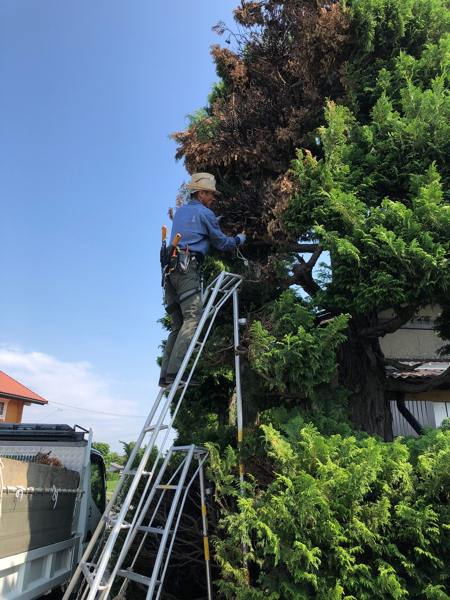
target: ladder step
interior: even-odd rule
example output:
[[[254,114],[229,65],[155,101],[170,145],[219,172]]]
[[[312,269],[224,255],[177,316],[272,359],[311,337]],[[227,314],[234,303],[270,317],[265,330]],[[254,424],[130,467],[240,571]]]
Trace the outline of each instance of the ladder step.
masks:
[[[84,575],[85,575],[86,581],[91,588],[93,584],[97,573],[97,565],[94,563],[86,562],[82,561],[80,564],[81,569]],[[108,590],[111,586],[102,582],[98,587],[98,590]],[[93,571],[90,570],[91,567],[93,567]]]
[[[124,570],[119,570],[116,574],[122,577],[145,585],[150,586],[152,579],[136,573],[130,571]],[[155,585],[160,585],[161,581],[157,580]]]
[[[138,526],[137,525],[136,530],[140,531],[144,531],[144,532],[157,534],[161,535],[165,533],[166,530],[163,528],[154,527],[146,526]],[[173,534],[173,530],[169,530],[169,534]]]
[[[160,484],[160,485],[155,486],[155,489],[162,489],[173,490],[177,490],[179,486],[177,485],[164,485]]]
[[[143,431],[147,432],[154,431],[156,425],[151,425],[143,429],[145,430]],[[160,431],[168,429],[168,425],[164,424],[162,424],[159,429]]]
[[[107,523],[108,525],[113,526],[117,523],[117,516],[104,515],[103,518]],[[120,525],[121,529],[130,529],[131,525],[131,524],[125,521],[122,521],[124,522]]]
[[[191,446],[172,446],[170,450],[174,452],[189,452],[191,448]],[[199,447],[195,447],[195,453],[207,453],[208,451],[206,448],[198,446]]]
[[[131,476],[135,476],[137,472],[136,470],[124,470],[123,474]],[[149,476],[153,475],[153,472],[142,471],[141,476]]]

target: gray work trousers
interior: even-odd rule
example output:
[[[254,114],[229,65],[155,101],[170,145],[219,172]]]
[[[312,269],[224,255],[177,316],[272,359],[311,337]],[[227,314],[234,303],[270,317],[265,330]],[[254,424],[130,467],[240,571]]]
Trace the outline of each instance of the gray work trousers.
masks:
[[[171,331],[166,344],[161,366],[161,378],[165,378],[167,374],[174,374],[178,372],[202,315],[202,302],[201,293],[198,292],[180,303],[176,310],[170,314],[171,322]],[[169,305],[174,302],[176,297],[184,293],[199,287],[199,278],[197,268],[197,263],[194,259],[189,265],[186,273],[182,273],[176,269],[169,274],[166,280],[165,289],[166,304]]]

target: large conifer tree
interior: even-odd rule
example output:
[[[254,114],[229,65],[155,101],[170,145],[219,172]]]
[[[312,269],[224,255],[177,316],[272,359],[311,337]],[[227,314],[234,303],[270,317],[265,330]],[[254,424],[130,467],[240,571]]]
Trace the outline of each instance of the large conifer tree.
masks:
[[[235,12],[236,33],[219,23],[217,29],[231,45],[212,49],[220,80],[215,86],[206,107],[192,117],[188,130],[173,135],[189,172],[208,171],[215,174],[224,197],[216,212],[223,215],[222,227],[230,236],[245,227],[248,242],[243,251],[249,260],[242,300],[250,322],[241,351],[247,356],[247,396],[257,410],[285,402],[323,402],[336,365],[342,391],[338,398],[349,397],[352,421],[357,428],[392,439],[389,399],[392,392],[412,392],[406,383],[386,378],[387,361],[380,348],[379,338],[394,333],[422,307],[437,302],[443,307],[440,334],[445,340],[450,335],[448,298],[450,234],[450,95],[450,12],[447,0],[353,0],[328,4],[312,0],[243,0]],[[224,322],[208,350],[203,375],[223,384],[210,407],[199,394],[200,411],[186,410],[186,428],[191,430],[187,413],[199,415],[215,409],[223,421],[232,384],[223,363],[213,357],[231,342],[229,323]],[[450,375],[446,374],[413,388],[415,392],[430,390]],[[391,308],[393,319],[379,323],[378,313]],[[314,316],[324,310],[330,315],[325,325]]]

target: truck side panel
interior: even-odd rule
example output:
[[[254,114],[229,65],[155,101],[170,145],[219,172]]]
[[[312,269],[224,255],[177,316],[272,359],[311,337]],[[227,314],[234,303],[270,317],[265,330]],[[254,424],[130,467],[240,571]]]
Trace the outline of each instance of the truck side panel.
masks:
[[[102,456],[92,446],[92,431],[83,430],[79,431],[66,425],[16,424],[0,424],[0,488],[3,492],[3,501],[8,497],[9,504],[2,502],[6,512],[1,514],[1,494],[0,499],[0,535],[3,521],[3,533],[7,534],[0,546],[6,550],[0,554],[0,600],[36,600],[70,581],[72,573],[83,554],[84,550],[104,511],[105,499],[105,469]],[[39,473],[35,479],[28,477],[15,479],[1,477],[5,463],[11,458],[16,472],[33,464],[30,473],[37,467],[47,469],[48,465],[38,465],[37,454],[57,458],[64,467],[56,467],[55,477]],[[9,527],[5,520],[16,517],[16,523]],[[45,496],[47,500],[45,507],[39,504]],[[30,539],[37,540],[40,535],[39,548]],[[53,487],[59,488],[60,492],[55,497]],[[40,498],[38,488],[46,487]],[[56,536],[50,538],[49,531],[53,529]],[[56,516],[59,507],[61,519]],[[14,537],[22,537],[20,543]]]
[[[49,581],[53,582],[51,587],[56,587],[69,579],[71,575],[75,549],[79,542],[79,538],[72,538],[62,542],[0,559],[0,599],[5,600],[31,600],[49,591]]]
[[[78,487],[80,479],[79,472],[41,464],[27,463],[2,457],[2,478],[5,489],[0,502],[1,509],[0,524],[0,558],[24,552],[72,538],[72,521],[77,494],[81,491]]]

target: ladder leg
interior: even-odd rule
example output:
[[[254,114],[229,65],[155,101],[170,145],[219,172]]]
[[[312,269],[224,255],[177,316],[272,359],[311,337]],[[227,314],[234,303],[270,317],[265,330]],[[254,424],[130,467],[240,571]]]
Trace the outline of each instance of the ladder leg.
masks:
[[[146,600],[152,600],[157,581],[156,576],[159,572],[163,559],[165,548],[166,547],[169,534],[169,527],[166,528],[161,540],[160,545],[155,561],[153,569],[152,581],[148,591]],[[178,502],[182,492],[182,485],[180,484],[176,490],[172,505],[167,519],[167,523],[171,524],[174,518]],[[180,478],[180,482],[184,482],[186,478],[189,467],[191,463],[195,448],[196,446],[192,445],[186,457],[184,467]]]
[[[114,581],[115,577],[123,562],[133,542],[138,530],[136,528],[140,526],[150,505],[156,491],[156,486],[159,485],[171,458],[173,453],[169,450],[162,466],[154,483],[152,491],[144,505],[141,508],[139,514],[137,510],[131,527],[126,537],[117,561],[108,582],[110,585]]]
[[[199,473],[200,493],[201,503],[202,525],[203,531],[204,553],[206,570],[207,588],[208,600],[212,600],[213,598],[212,580],[209,541],[208,523],[207,519],[206,502],[206,490],[205,485],[204,464],[199,456]]]
[[[97,566],[95,582],[87,596],[87,600],[96,600],[96,593],[102,580],[116,541],[122,527],[122,524],[125,520],[126,514],[130,505],[151,452],[153,448],[164,418],[169,409],[170,405],[167,399],[158,421],[158,427],[154,429],[149,442],[145,450],[140,463],[133,478],[131,485],[105,546],[105,550],[101,559]],[[163,389],[160,393],[161,395],[164,391]],[[132,462],[128,461],[131,466]]]
[[[117,572],[131,546],[138,529],[146,530],[140,526],[152,501],[155,489],[154,487],[146,500],[148,488],[158,462],[191,377],[194,371],[218,311],[240,286],[243,278],[223,271],[206,290],[204,296],[205,307],[195,333],[179,371],[170,389],[162,389],[158,395],[117,486],[104,515],[95,532],[80,562],[64,595],[63,600],[68,600],[79,578],[84,575],[86,588],[83,592],[83,600],[106,600]],[[180,384],[181,378],[194,351],[199,349],[186,383],[182,384],[182,391],[172,414],[162,447],[159,451],[152,471],[144,473],[146,464]],[[156,585],[162,583],[156,580],[156,574],[160,571],[170,527],[165,527],[153,571],[152,579],[136,574],[131,575],[121,572],[120,575],[149,586],[148,599],[152,598]],[[129,528],[118,562],[107,582],[103,584],[103,578],[120,532],[125,526]],[[133,463],[146,435],[151,429],[150,424],[155,416],[165,392],[169,392],[163,404],[152,434],[144,452],[141,462],[135,471],[131,472]],[[149,477],[131,524],[124,525],[126,515],[135,495],[140,479],[144,474]],[[107,524],[112,527],[97,564],[87,562],[103,529]],[[120,491],[129,475],[135,475],[118,514],[111,514],[119,495]],[[180,481],[185,481],[195,446],[176,449],[190,454],[184,465]],[[176,508],[181,497],[182,485],[176,487],[176,500],[171,507],[168,521],[173,522]],[[208,318],[210,321],[202,341],[198,342]],[[202,508],[205,504],[204,489],[202,493]],[[212,592],[208,591],[208,600],[212,599]],[[204,523],[204,534],[207,533],[207,524]],[[180,514],[175,524],[178,528]],[[169,554],[173,544],[173,538],[170,545]],[[184,506],[185,496],[180,503]],[[167,563],[162,572],[164,576]],[[208,587],[211,588],[209,575]],[[160,587],[158,595],[162,592]]]
[[[102,518],[97,527],[81,559],[63,596],[63,600],[68,600],[74,588],[81,573],[81,564],[88,561],[96,543],[98,538],[106,524],[105,518]],[[130,470],[134,460],[140,448],[144,435],[142,431],[137,441],[119,481],[105,510],[104,516],[108,515],[114,505],[122,486],[126,479],[125,472],[129,466]],[[143,431],[148,427],[156,412],[163,396],[164,390],[161,390],[158,395],[146,420]]]
[[[200,449],[203,452],[199,453],[199,449],[194,447],[194,457],[199,458],[199,465],[187,485],[182,499],[179,508],[178,516],[175,524],[173,527],[173,532],[171,541],[167,553],[163,570],[160,578],[162,584],[164,580],[175,539],[175,535],[177,531],[188,494],[191,486],[199,473],[201,468],[203,468],[205,462],[209,454],[205,449]],[[159,600],[162,590],[162,585],[161,585],[156,596],[155,600]]]

